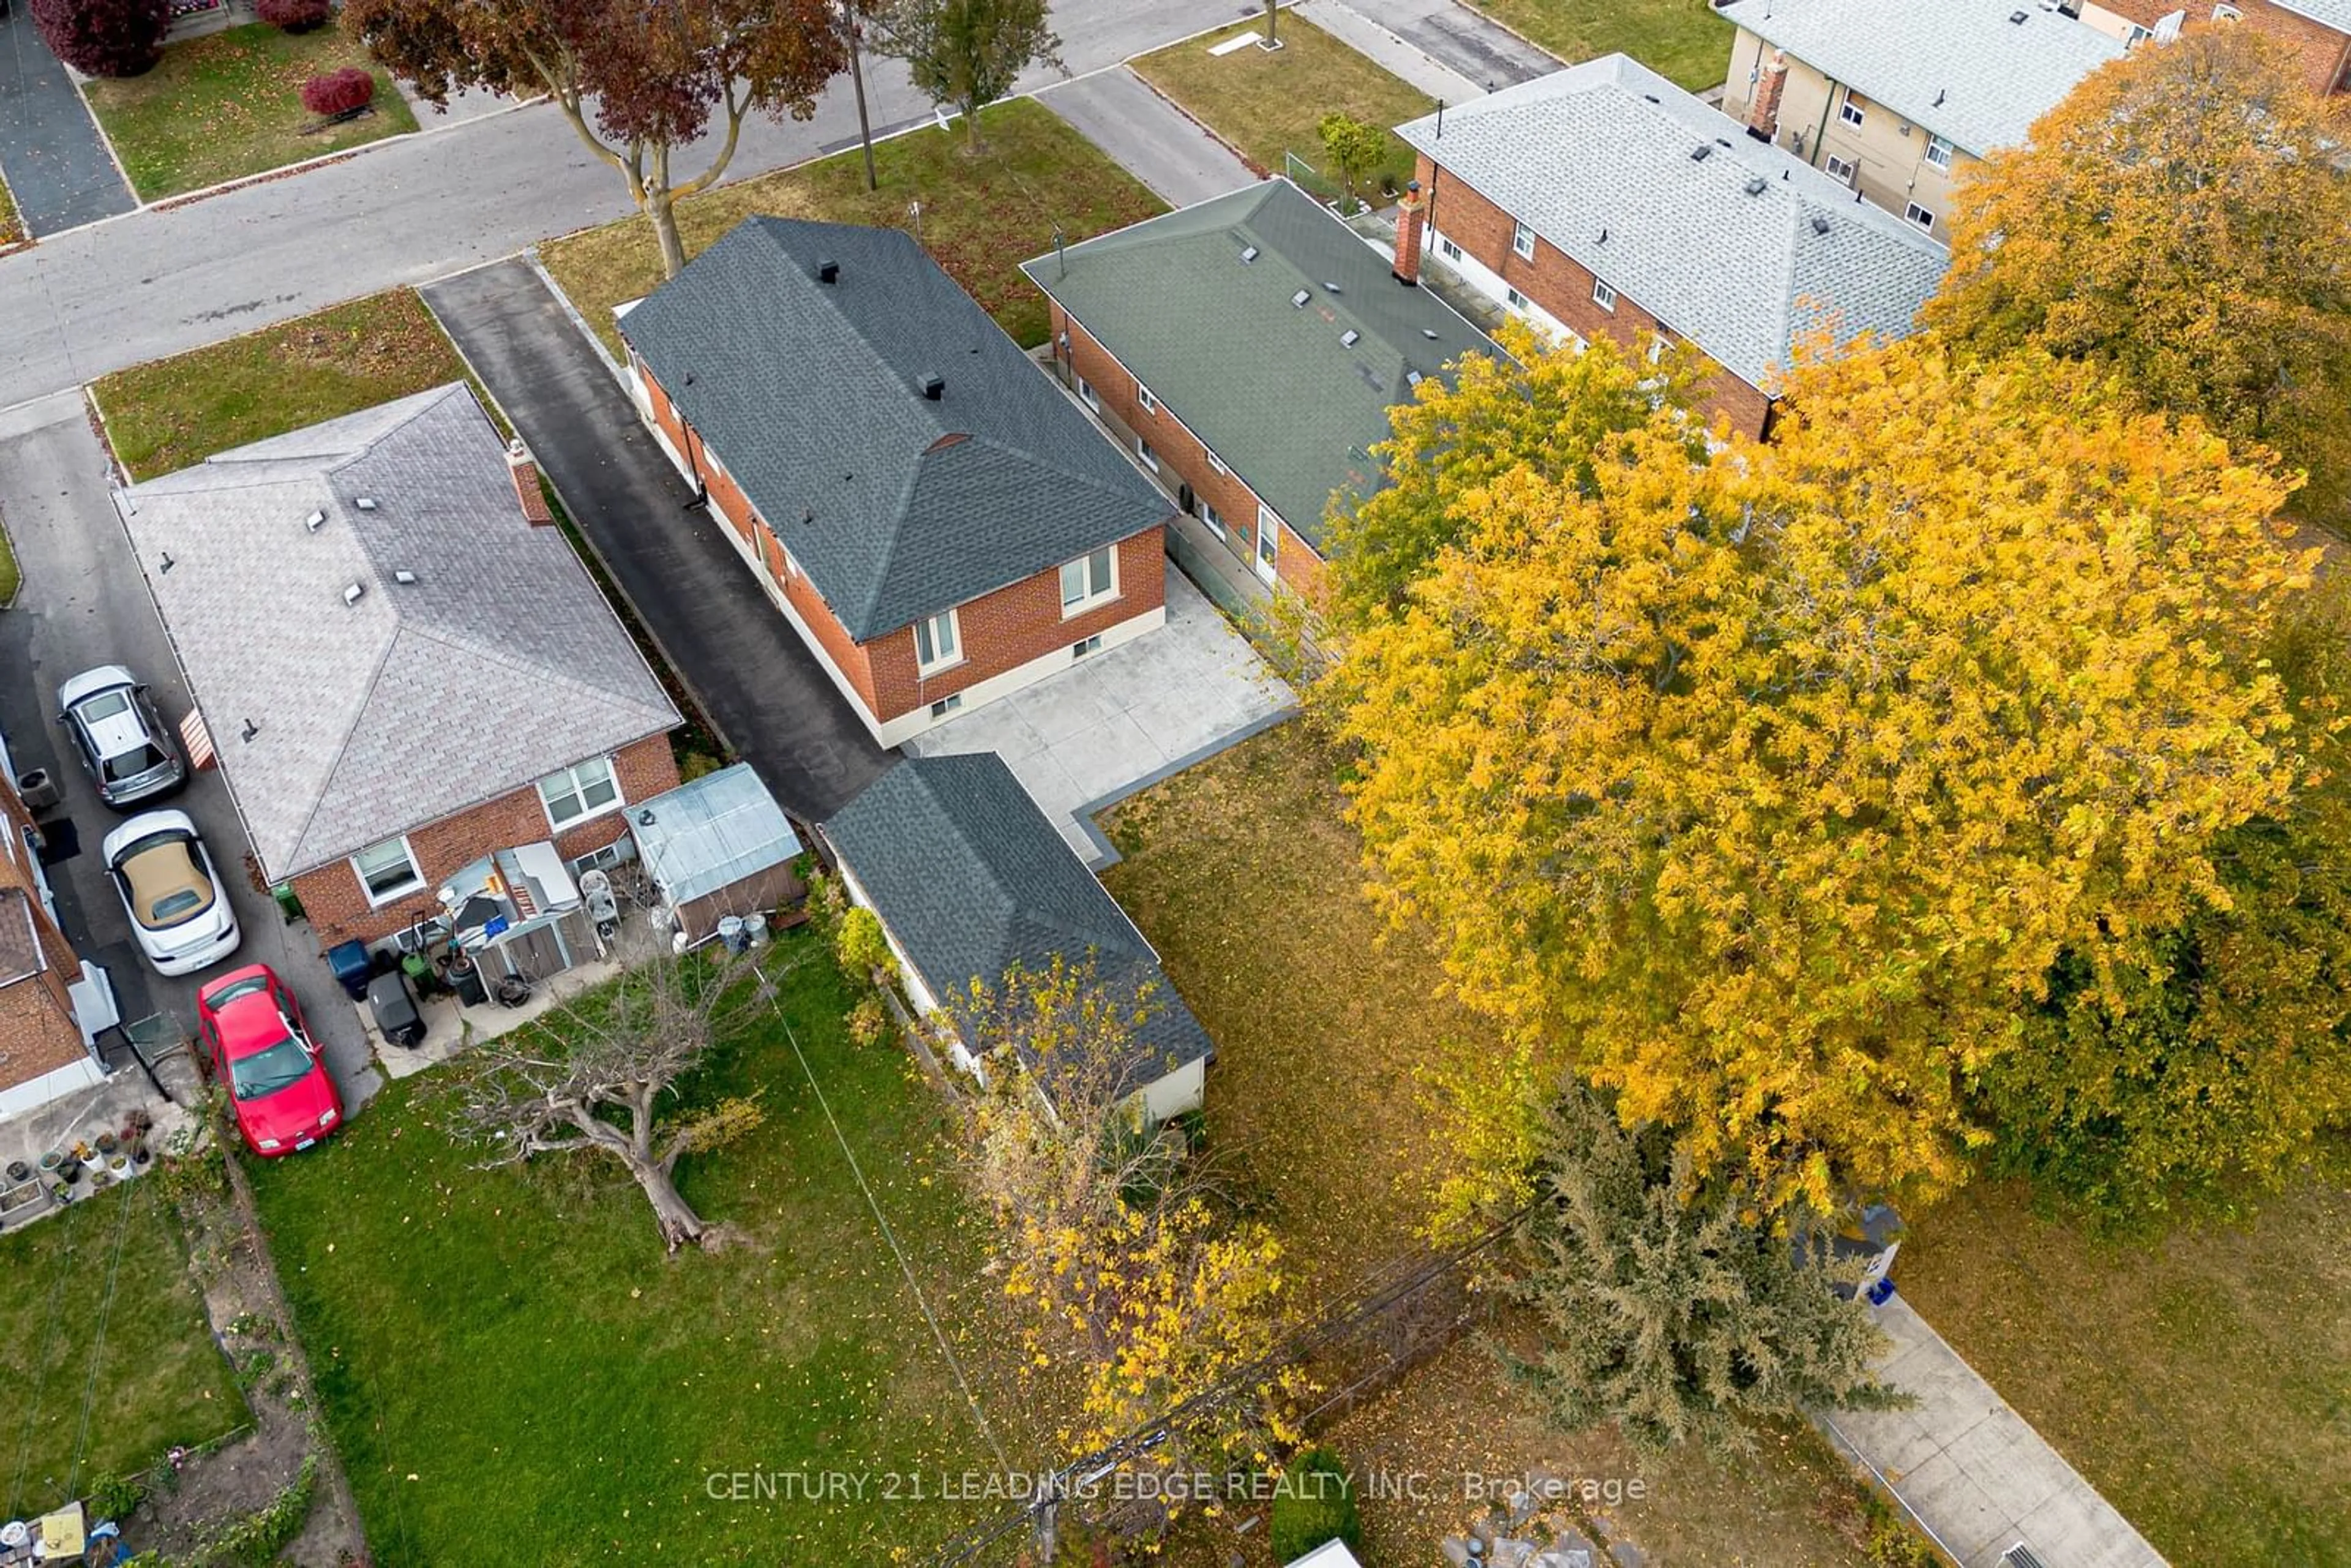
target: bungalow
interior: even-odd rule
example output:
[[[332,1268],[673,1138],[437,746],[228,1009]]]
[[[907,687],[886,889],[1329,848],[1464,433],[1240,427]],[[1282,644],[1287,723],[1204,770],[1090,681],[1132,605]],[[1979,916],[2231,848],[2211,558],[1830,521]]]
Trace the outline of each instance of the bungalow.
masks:
[[[252,846],[255,874],[298,898],[323,947],[444,936],[501,852],[529,851],[517,896],[579,902],[569,872],[621,855],[627,805],[679,782],[668,739],[680,715],[559,528],[522,444],[507,446],[465,384],[454,384],[234,450],[118,493],[117,503],[197,709],[188,727],[192,761],[218,764]],[[532,904],[513,913],[525,922],[548,913]]]
[[[931,1016],[977,981],[995,987],[1015,965],[1040,971],[1059,956],[1074,963],[1092,957],[1099,980],[1123,989],[1149,989],[1155,1011],[1142,1030],[1129,1080],[1149,1117],[1162,1119],[1200,1108],[1211,1045],[1204,1030],[1167,982],[1155,953],[993,752],[901,760],[819,829],[837,860],[851,900],[878,915],[916,1009]],[[978,1070],[959,1042],[949,1049],[958,1067]]]
[[[2164,38],[2189,22],[2239,23],[2282,41],[2294,51],[2308,88],[2323,95],[2351,93],[2351,0],[2200,0],[2195,5],[2182,5],[2174,0],[2088,0],[2080,12],[2085,22],[2136,42],[2150,37]]]
[[[1335,491],[1361,491],[1380,482],[1369,448],[1389,435],[1388,410],[1465,352],[1499,353],[1484,335],[1404,270],[1288,181],[1272,179],[1025,262],[1022,269],[1050,298],[1055,362],[1065,382],[1091,413],[1122,433],[1138,461],[1175,489],[1179,504],[1253,567],[1259,579],[1312,593],[1322,569],[1324,514]]]
[[[723,517],[726,534],[881,745],[891,746],[1164,623],[1165,499],[1054,389],[1007,335],[902,231],[761,217],[746,220],[620,319],[638,406],[672,457]]]
[[[1810,338],[1902,337],[1948,267],[1948,253],[1918,227],[1871,206],[1789,152],[1743,135],[1738,124],[1620,53],[1592,60],[1397,128],[1417,152],[1423,231],[1417,243],[1479,289],[1552,333],[1578,342],[1604,334],[1628,347],[1646,337],[1689,343],[1719,368],[1708,387],[1707,410],[1751,437],[1769,434],[1778,378]]]

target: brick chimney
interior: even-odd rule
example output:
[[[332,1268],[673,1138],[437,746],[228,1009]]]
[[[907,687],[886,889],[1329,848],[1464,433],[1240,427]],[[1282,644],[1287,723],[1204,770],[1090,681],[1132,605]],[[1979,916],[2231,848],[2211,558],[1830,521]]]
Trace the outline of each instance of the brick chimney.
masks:
[[[1397,211],[1392,276],[1407,286],[1418,286],[1423,242],[1422,218],[1426,204],[1420,193],[1419,181],[1409,182]]]
[[[1750,136],[1766,142],[1771,141],[1776,134],[1778,118],[1788,71],[1785,51],[1775,50],[1771,59],[1761,70],[1749,112],[1748,128]]]
[[[525,518],[533,527],[553,527],[555,519],[541,486],[539,470],[523,442],[517,437],[510,443],[507,453],[507,462],[517,497]]]

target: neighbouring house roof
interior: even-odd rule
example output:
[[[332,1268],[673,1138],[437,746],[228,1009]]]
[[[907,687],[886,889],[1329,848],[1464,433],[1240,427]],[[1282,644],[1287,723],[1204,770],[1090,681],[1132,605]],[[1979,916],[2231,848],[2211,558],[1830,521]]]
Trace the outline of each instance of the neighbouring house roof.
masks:
[[[0,887],[0,987],[38,975],[47,966],[35,920],[31,900],[26,891],[16,886]]]
[[[914,967],[943,1003],[963,995],[975,978],[994,988],[1015,965],[1040,972],[1058,956],[1077,963],[1092,954],[1099,979],[1116,988],[1152,988],[1157,1010],[1141,1031],[1146,1058],[1135,1063],[1134,1088],[1213,1052],[1205,1031],[1166,980],[1153,949],[993,752],[903,759],[825,824],[823,831]]]
[[[1738,376],[1760,387],[1791,364],[1795,345],[1826,327],[1839,341],[1867,330],[1883,338],[1902,337],[1948,267],[1948,252],[1912,224],[1858,200],[1852,191],[1783,150],[1747,136],[1741,126],[1620,53],[1562,70],[1445,112],[1441,136],[1434,115],[1399,127],[1398,134],[1441,167],[1432,196],[1435,226],[1446,227],[1445,181],[1456,175]]]
[[[1978,155],[2025,141],[2032,123],[2060,102],[2085,76],[2127,52],[2126,43],[2033,0],[1731,0],[1719,14],[1910,123]]]
[[[1169,503],[905,233],[896,230],[757,216],[741,223],[622,319],[625,339],[807,574],[852,637],[863,643],[1165,522]],[[924,396],[922,383],[934,375],[945,383],[937,401]],[[836,282],[819,282],[820,262],[837,265]]]
[[[119,493],[116,498],[266,875],[282,879],[531,783],[557,769],[673,728],[680,717],[559,529],[526,522],[502,441],[466,385],[454,384],[234,450]]]
[[[2281,8],[2307,17],[2337,33],[2351,35],[2351,0],[2273,0]]]
[[[685,904],[796,858],[804,849],[782,810],[748,764],[737,763],[628,808],[631,829],[646,868],[674,904]]]
[[[1285,180],[1274,179],[1025,262],[1022,268],[1310,544],[1321,549],[1323,516],[1334,491],[1376,487],[1380,470],[1367,450],[1390,435],[1388,409],[1413,398],[1414,377],[1438,374],[1463,352],[1500,353],[1484,335],[1428,290],[1402,285],[1392,276],[1389,252],[1367,244],[1321,204]]]

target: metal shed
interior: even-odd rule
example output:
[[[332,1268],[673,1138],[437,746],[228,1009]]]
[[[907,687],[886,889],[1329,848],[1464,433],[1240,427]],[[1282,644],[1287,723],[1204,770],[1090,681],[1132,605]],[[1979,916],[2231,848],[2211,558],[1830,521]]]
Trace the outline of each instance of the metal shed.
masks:
[[[709,937],[723,916],[770,911],[805,896],[806,886],[789,869],[804,847],[780,807],[748,764],[736,764],[629,807],[628,814],[640,857],[663,906],[692,942]]]

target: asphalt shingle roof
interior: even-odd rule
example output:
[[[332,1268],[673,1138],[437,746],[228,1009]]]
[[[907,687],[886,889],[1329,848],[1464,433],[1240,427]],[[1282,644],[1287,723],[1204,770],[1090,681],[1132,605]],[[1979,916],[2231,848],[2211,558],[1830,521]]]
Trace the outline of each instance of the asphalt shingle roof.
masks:
[[[622,333],[807,573],[852,638],[865,642],[1165,522],[1168,502],[904,232],[757,216],[739,225],[622,318]],[[940,400],[925,399],[920,383],[934,374],[946,382]],[[818,264],[837,263],[837,281],[819,282]]]
[[[116,498],[266,875],[291,876],[675,726],[679,716],[559,529],[526,522],[500,438],[465,385],[455,384],[235,450],[118,493]]]
[[[1387,250],[1369,245],[1289,182],[1275,179],[1026,262],[1022,268],[1310,543],[1320,549],[1325,508],[1334,492],[1378,483],[1369,447],[1390,435],[1388,408],[1413,398],[1412,375],[1436,375],[1462,352],[1500,353],[1488,339],[1431,292],[1395,282]]]
[[[1179,1065],[1213,1054],[1207,1036],[1164,976],[1155,953],[1026,793],[1008,767],[993,752],[902,759],[824,825],[824,832],[934,994],[946,1002],[963,995],[975,978],[996,987],[1014,965],[1041,972],[1057,955],[1075,963],[1092,954],[1099,979],[1116,988],[1152,987],[1156,1011],[1144,1027],[1133,1085],[1139,1087]]]
[[[2026,141],[2030,127],[2092,71],[2126,53],[2125,42],[2032,0],[1732,0],[1719,14],[1909,122],[1978,155]]]
[[[1904,336],[1948,267],[1948,252],[1911,223],[1859,201],[1855,193],[1782,150],[1746,136],[1743,127],[1623,55],[1611,55],[1532,80],[1445,112],[1441,138],[1433,115],[1398,128],[1398,134],[1439,164],[1434,222],[1445,228],[1445,180],[1458,176],[1738,376],[1760,387],[1791,363],[1794,345],[1825,326],[1840,342],[1867,330],[1882,339]]]
[[[2283,8],[2316,21],[2336,32],[2351,36],[2351,0],[2276,0]]]

